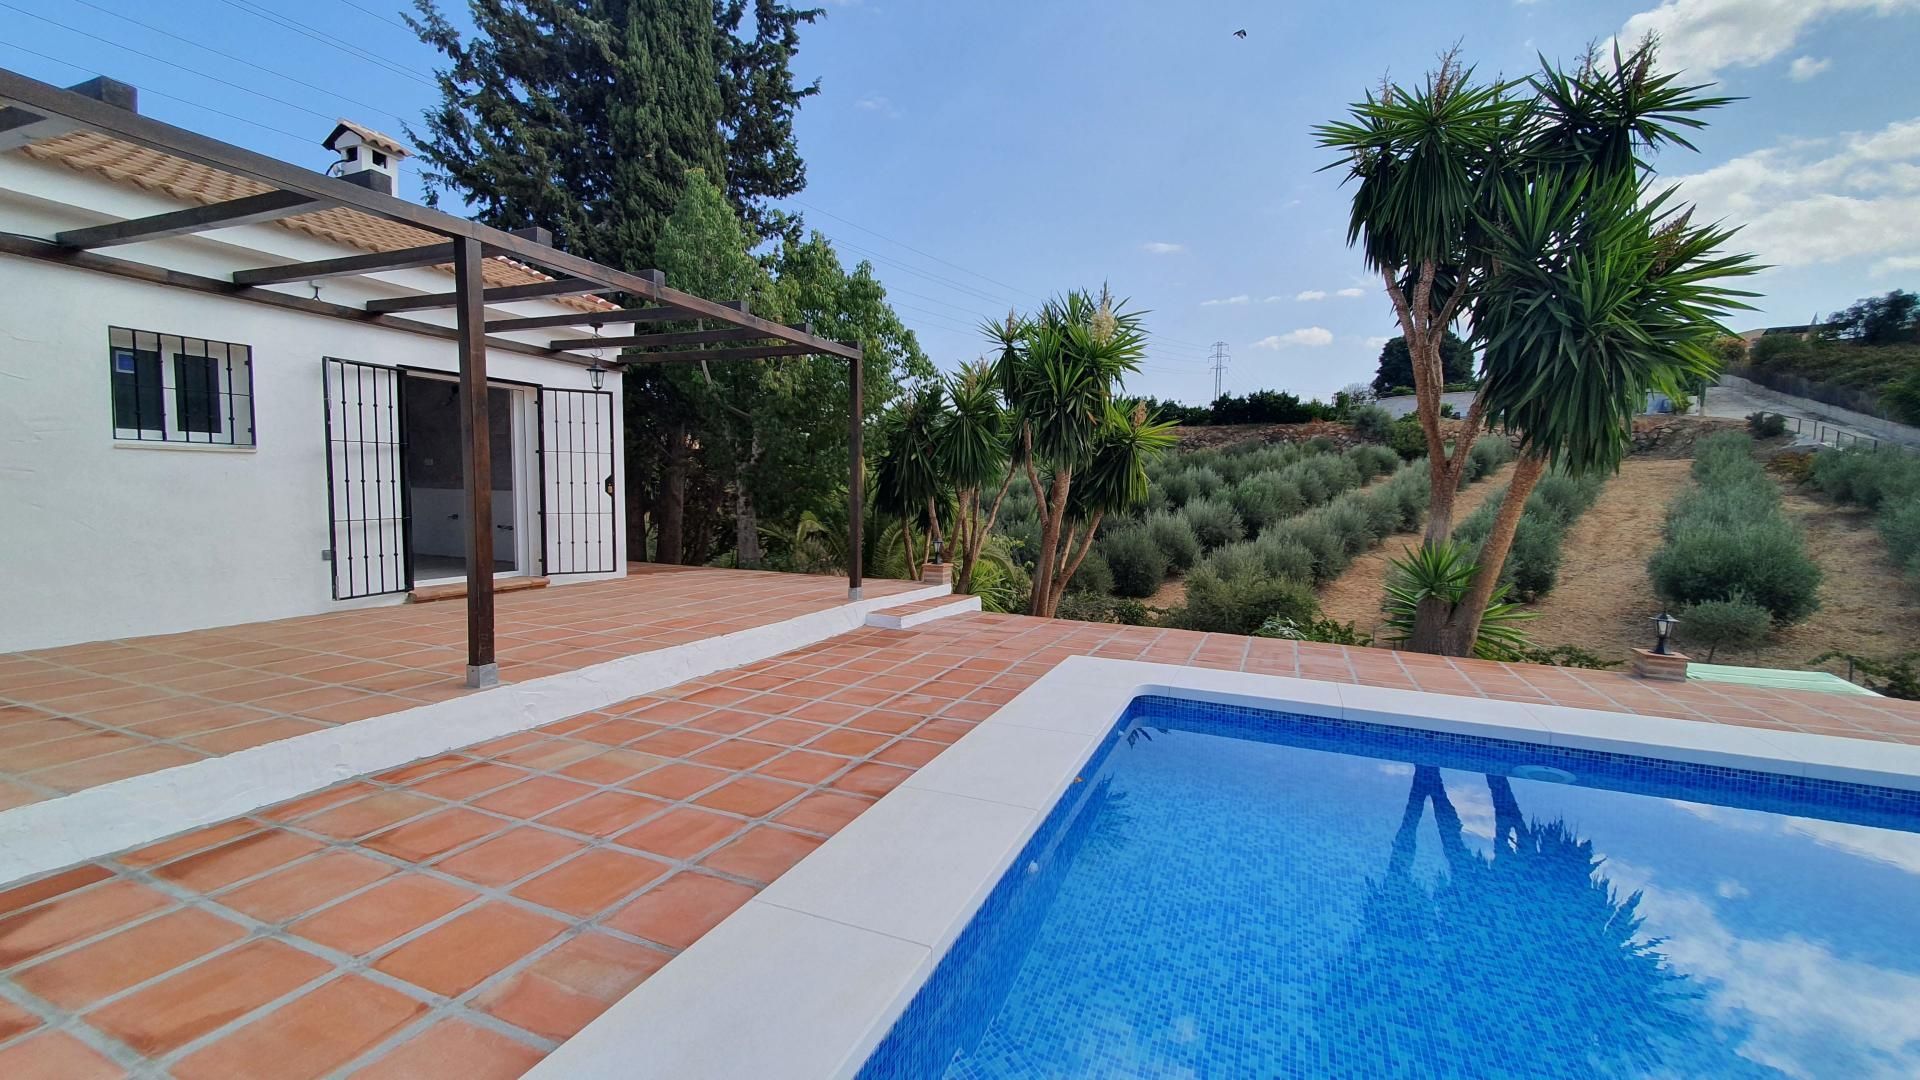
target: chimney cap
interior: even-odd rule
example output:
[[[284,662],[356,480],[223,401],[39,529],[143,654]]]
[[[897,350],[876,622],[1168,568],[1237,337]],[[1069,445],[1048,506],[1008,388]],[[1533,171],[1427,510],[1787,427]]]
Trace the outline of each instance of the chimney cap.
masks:
[[[350,134],[356,137],[358,142],[382,151],[395,158],[404,158],[412,155],[413,151],[394,137],[357,123],[341,118],[334,129],[323,142],[323,148],[338,151],[337,143],[346,135]]]

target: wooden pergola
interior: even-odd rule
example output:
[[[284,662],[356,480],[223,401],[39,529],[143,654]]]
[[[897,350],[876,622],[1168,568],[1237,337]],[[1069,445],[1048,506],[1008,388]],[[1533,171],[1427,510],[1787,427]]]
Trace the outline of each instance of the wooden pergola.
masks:
[[[269,191],[209,205],[67,230],[45,238],[0,234],[0,253],[452,341],[457,349],[466,520],[467,684],[478,687],[498,682],[494,642],[493,542],[490,474],[489,417],[485,399],[489,348],[594,366],[589,350],[621,348],[617,365],[734,360],[823,355],[845,359],[849,370],[849,597],[860,598],[863,514],[862,349],[752,315],[745,302],[715,302],[668,287],[660,271],[622,271],[557,249],[546,230],[501,231],[139,115],[134,88],[104,78],[63,89],[0,67],[0,152],[78,131],[90,131],[266,185]],[[424,246],[284,265],[236,269],[222,279],[100,254],[103,248],[285,218],[331,208],[347,209],[444,237]],[[446,264],[453,268],[452,291],[377,299],[355,306],[274,291],[270,286]],[[566,315],[488,318],[486,305],[533,299],[610,294],[636,306]],[[505,255],[553,277],[551,281],[487,288],[482,277],[483,259]],[[574,332],[539,343],[496,336],[550,328],[575,328]],[[399,313],[452,308],[453,326],[408,318]],[[577,327],[630,326],[625,336],[581,336]],[[700,330],[644,333],[646,324],[698,322]]]

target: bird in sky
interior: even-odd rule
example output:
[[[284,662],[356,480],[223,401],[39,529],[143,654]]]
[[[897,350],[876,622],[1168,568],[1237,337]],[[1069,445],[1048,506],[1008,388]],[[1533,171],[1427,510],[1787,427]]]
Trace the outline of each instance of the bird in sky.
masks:
[[[1244,28],[1234,31],[1233,36],[1240,39],[1245,39],[1249,33]]]

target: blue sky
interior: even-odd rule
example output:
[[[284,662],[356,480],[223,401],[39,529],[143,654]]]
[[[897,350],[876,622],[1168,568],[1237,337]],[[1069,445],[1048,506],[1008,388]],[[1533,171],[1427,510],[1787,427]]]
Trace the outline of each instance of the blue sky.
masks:
[[[1658,28],[1669,60],[1747,99],[1719,112],[1694,153],[1670,152],[1658,165],[1711,215],[1748,226],[1742,242],[1776,267],[1757,279],[1760,309],[1735,327],[1802,320],[1870,293],[1920,285],[1920,103],[1911,69],[1920,43],[1920,0],[1675,0],[1337,4],[1082,2],[907,3],[900,0],[828,0],[829,16],[804,32],[798,72],[823,84],[798,123],[811,183],[791,206],[838,243],[847,262],[871,257],[902,315],[943,368],[980,353],[976,322],[1067,288],[1107,283],[1149,313],[1154,349],[1132,390],[1199,402],[1211,396],[1210,343],[1227,342],[1229,391],[1274,387],[1320,396],[1370,376],[1380,340],[1396,332],[1387,303],[1343,240],[1348,197],[1309,132],[1382,77],[1414,78],[1454,39],[1483,71],[1525,72],[1537,52],[1566,59],[1588,42]],[[340,115],[394,131],[431,103],[434,55],[397,24],[395,0],[0,0],[0,64],[60,84],[106,73],[142,86],[144,113],[315,168],[328,162],[317,142]]]

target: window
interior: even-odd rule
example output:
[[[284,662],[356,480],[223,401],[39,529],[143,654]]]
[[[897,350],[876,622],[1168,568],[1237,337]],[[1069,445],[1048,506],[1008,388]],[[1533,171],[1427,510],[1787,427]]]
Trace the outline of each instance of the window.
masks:
[[[130,441],[242,447],[254,446],[250,347],[243,345],[114,327],[109,339],[112,420],[115,438]]]

